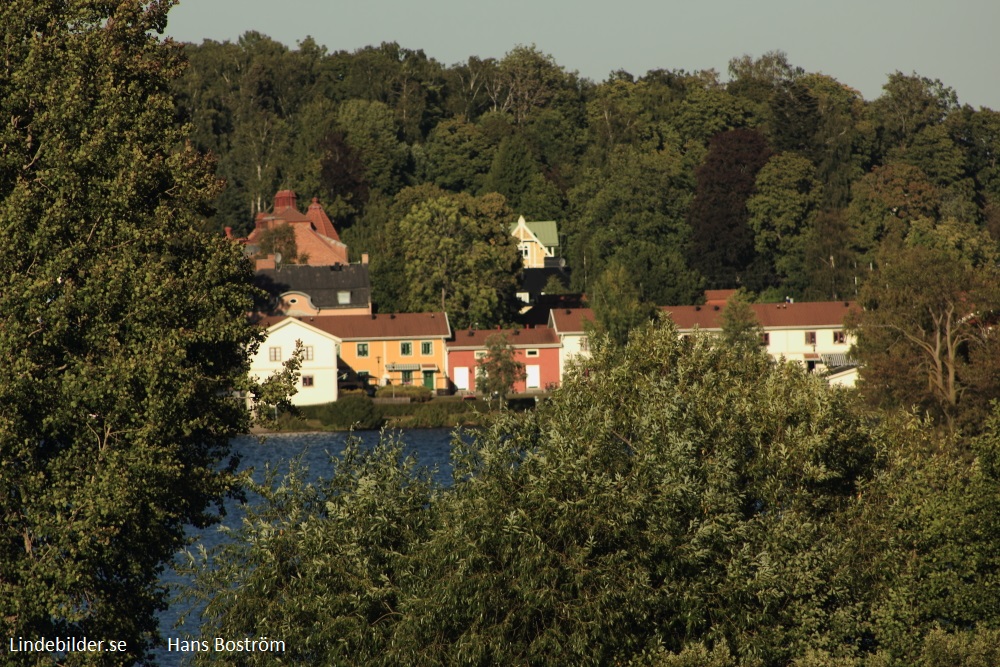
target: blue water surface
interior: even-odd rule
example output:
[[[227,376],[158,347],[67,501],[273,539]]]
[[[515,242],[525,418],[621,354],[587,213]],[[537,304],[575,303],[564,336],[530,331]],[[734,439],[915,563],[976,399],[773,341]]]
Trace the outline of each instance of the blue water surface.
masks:
[[[254,481],[263,482],[266,467],[276,469],[280,475],[287,473],[289,462],[299,458],[306,468],[308,482],[329,477],[331,473],[330,457],[341,454],[347,433],[303,433],[270,435],[263,439],[249,436],[236,439],[233,443],[233,453],[240,456],[240,470],[252,469]],[[443,484],[449,484],[451,479],[450,451],[453,435],[448,429],[412,429],[398,432],[406,446],[405,452],[416,457],[418,464],[433,470],[435,480]],[[234,501],[229,501],[226,506],[227,513],[221,524],[202,530],[189,529],[189,536],[195,541],[189,549],[196,554],[199,544],[210,550],[228,538],[222,527],[236,530],[240,527],[244,514],[240,505]],[[198,614],[190,614],[183,625],[177,625],[182,613],[191,611],[179,603],[175,603],[160,615],[160,632],[164,641],[171,638],[183,639],[198,635]],[[187,664],[184,653],[168,651],[163,647],[153,654],[162,667],[176,667]],[[162,581],[176,591],[189,584],[188,580],[171,569],[164,574]],[[381,434],[372,430],[354,433],[361,441],[362,448],[374,448]],[[251,503],[256,499],[248,498]]]

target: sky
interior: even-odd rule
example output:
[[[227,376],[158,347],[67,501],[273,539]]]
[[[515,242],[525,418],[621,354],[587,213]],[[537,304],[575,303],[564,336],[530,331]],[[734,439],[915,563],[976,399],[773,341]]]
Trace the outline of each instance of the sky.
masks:
[[[790,62],[810,72],[822,72],[860,91],[867,100],[878,98],[889,74],[897,70],[939,80],[957,92],[960,103],[1000,110],[1000,0],[588,0],[503,0],[180,0],[171,13],[167,34],[180,41],[235,40],[246,31],[256,30],[293,48],[307,35],[334,52],[394,41],[409,49],[418,49],[447,66],[474,56],[500,58],[516,45],[532,45],[554,57],[558,65],[598,82],[619,68],[639,76],[651,69],[717,70],[725,81],[729,59],[746,54],[757,56],[772,50],[785,51]]]

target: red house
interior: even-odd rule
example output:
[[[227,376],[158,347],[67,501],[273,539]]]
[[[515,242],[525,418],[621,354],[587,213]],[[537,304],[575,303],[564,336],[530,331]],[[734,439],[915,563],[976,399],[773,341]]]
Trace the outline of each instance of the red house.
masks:
[[[476,390],[475,380],[480,359],[487,355],[486,339],[497,333],[504,334],[515,353],[515,359],[524,365],[526,378],[514,384],[513,391],[519,393],[550,390],[557,387],[560,381],[559,368],[560,343],[555,331],[548,327],[537,327],[528,329],[498,330],[479,330],[469,329],[456,331],[453,340],[447,343],[448,372],[455,389],[460,392],[472,392]]]

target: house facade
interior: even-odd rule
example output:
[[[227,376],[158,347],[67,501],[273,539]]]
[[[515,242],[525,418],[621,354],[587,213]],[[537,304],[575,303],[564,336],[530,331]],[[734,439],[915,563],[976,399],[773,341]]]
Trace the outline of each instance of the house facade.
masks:
[[[854,340],[843,325],[846,316],[859,308],[855,302],[832,302],[818,302],[751,304],[751,308],[763,330],[761,344],[773,358],[798,362],[810,371],[827,370],[831,384],[852,386],[857,376],[855,363],[848,355]],[[562,344],[560,359],[560,375],[564,374],[572,360],[588,356],[591,352],[585,324],[594,320],[593,310],[584,308],[568,308],[551,310],[549,324]],[[707,304],[692,306],[665,306],[660,309],[673,320],[681,335],[690,334],[697,330],[718,333],[722,331],[722,314],[729,292],[708,292]]]
[[[523,393],[547,391],[559,386],[561,379],[560,354],[561,346],[556,332],[547,326],[522,329],[494,330],[480,330],[470,329],[456,331],[454,339],[447,344],[448,371],[455,390],[462,393],[475,393],[480,361],[487,355],[487,339],[498,334],[505,336],[508,344],[513,350],[515,360],[524,366],[525,378],[514,383],[512,389],[514,393]]]
[[[272,211],[258,213],[255,220],[255,227],[243,242],[248,253],[257,257],[255,266],[256,270],[274,269],[283,262],[290,263],[289,258],[279,258],[274,255],[260,256],[259,244],[264,233],[286,224],[291,229],[294,235],[298,257],[295,263],[312,266],[329,266],[349,263],[347,247],[340,239],[332,223],[317,198],[313,198],[305,214],[298,209],[296,193],[290,190],[283,190],[276,193]]]
[[[573,361],[590,356],[590,347],[587,326],[594,321],[594,315],[592,310],[588,308],[553,308],[549,313],[549,326],[555,334],[560,344],[559,365],[559,374],[562,379]]]
[[[291,398],[292,403],[299,406],[325,404],[336,401],[338,397],[338,356],[341,340],[328,332],[294,318],[285,318],[267,325],[265,339],[251,359],[250,370],[251,375],[262,380],[283,368],[284,363],[291,358],[299,340],[304,348],[299,379],[296,386],[297,391]]]
[[[294,317],[324,315],[370,315],[372,310],[369,270],[366,255],[361,262],[356,264],[323,266],[291,265],[259,270],[255,274],[254,283],[269,294],[269,301],[263,310],[271,315],[285,315]]]
[[[555,221],[526,222],[524,216],[520,216],[518,221],[511,227],[510,232],[518,241],[518,245],[524,268],[529,269],[543,268],[547,266],[546,260],[550,261],[557,258],[559,250],[558,227]]]
[[[437,392],[445,392],[450,387],[447,376],[445,343],[451,336],[451,329],[445,312],[356,315],[334,315],[303,317],[299,319],[341,341],[340,348],[341,372],[347,371],[374,384],[421,385]]]
[[[831,382],[851,386],[856,375],[849,370],[857,365],[848,355],[854,340],[844,326],[845,317],[859,308],[856,303],[847,301],[829,302],[790,302],[750,305],[763,331],[761,344],[773,358],[798,362],[810,371],[826,370],[831,372]],[[661,308],[675,323],[682,335],[695,331],[722,332],[722,312],[726,304],[711,299],[703,306],[670,306]]]

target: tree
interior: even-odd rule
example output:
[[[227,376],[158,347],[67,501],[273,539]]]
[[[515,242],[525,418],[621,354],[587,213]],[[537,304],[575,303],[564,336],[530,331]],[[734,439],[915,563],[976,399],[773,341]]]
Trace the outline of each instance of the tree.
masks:
[[[765,284],[768,278],[754,263],[756,258],[753,233],[748,224],[747,201],[753,191],[757,172],[766,164],[771,153],[766,140],[760,133],[750,130],[736,130],[714,136],[704,162],[696,171],[697,185],[688,218],[692,234],[692,242],[689,251],[689,264],[701,272],[710,287],[725,287],[746,286],[752,288]]]
[[[515,290],[522,261],[515,240],[508,230],[513,216],[501,195],[491,194],[477,199],[467,195],[433,199],[417,205],[398,223],[407,280],[405,305],[412,311],[443,310],[449,313],[453,325],[459,328],[470,326],[486,327],[510,321],[515,311]]]
[[[739,290],[727,300],[721,314],[722,341],[726,345],[749,352],[759,352],[761,348],[761,342],[763,330],[750,304],[750,300],[745,290]]]
[[[260,254],[264,256],[281,254],[281,261],[289,263],[296,263],[299,258],[294,230],[288,223],[276,225],[276,226],[261,233],[258,243]]]
[[[920,407],[952,429],[963,423],[974,429],[990,399],[1000,394],[994,363],[982,351],[996,349],[995,323],[1000,309],[1000,277],[995,266],[995,250],[986,263],[975,263],[961,253],[961,247],[947,246],[942,230],[925,239],[913,234],[907,245],[897,249],[888,247],[881,252],[875,273],[861,290],[861,301],[864,309],[852,322],[858,337],[857,352],[863,363],[860,389],[874,404],[884,407]],[[994,379],[976,392],[968,392],[967,376],[982,371],[971,364],[973,357],[993,370]]]
[[[443,489],[430,486],[397,444],[387,443],[365,456],[351,443],[340,460],[333,460],[330,481],[306,487],[299,474],[263,490],[267,503],[252,512],[239,541],[203,575],[201,589],[208,597],[206,636],[242,636],[268,622],[286,635],[296,665],[344,664],[731,665],[788,665],[812,652],[848,659],[858,655],[873,573],[859,566],[857,537],[849,529],[890,444],[876,421],[865,418],[850,393],[832,390],[794,365],[741,354],[702,334],[682,340],[668,323],[637,329],[625,350],[606,348],[568,376],[563,388],[533,414],[503,413],[472,440],[455,441],[453,484]],[[264,656],[246,655],[247,664],[265,664]]]
[[[643,152],[633,147],[620,147],[612,151],[605,169],[591,169],[570,196],[576,213],[567,225],[567,241],[575,289],[591,294],[594,280],[612,262],[617,262],[641,282],[641,295],[644,300],[662,304],[690,303],[701,287],[699,275],[690,269],[685,257],[691,230],[684,219],[690,200],[691,184],[680,149],[671,145],[657,151]]]
[[[533,178],[537,173],[537,166],[526,141],[520,134],[514,134],[502,140],[494,156],[489,172],[486,176],[483,187],[485,192],[496,192],[504,196],[514,210],[521,210],[522,198],[529,188]]]
[[[595,283],[588,295],[588,305],[593,309],[595,319],[594,326],[597,333],[606,335],[615,345],[624,346],[633,330],[655,318],[656,310],[652,303],[643,299],[634,279],[623,265],[617,262],[611,262]]]
[[[477,388],[488,397],[496,397],[502,407],[503,406],[515,383],[526,379],[524,364],[517,360],[513,349],[506,334],[499,332],[491,335],[485,340],[486,354],[478,363],[478,375]]]
[[[208,237],[194,228],[219,189],[206,163],[184,140],[184,128],[176,126],[168,83],[182,68],[180,48],[160,40],[170,3],[129,0],[96,3],[83,0],[43,3],[16,0],[1,7],[0,110],[4,118],[0,164],[0,242],[6,250],[6,269],[0,279],[0,633],[7,637],[62,637],[115,638],[128,647],[113,660],[124,665],[142,659],[157,637],[156,612],[166,605],[166,592],[158,583],[159,574],[185,540],[185,525],[205,526],[215,520],[213,505],[237,487],[232,465],[226,465],[230,439],[249,428],[249,412],[232,391],[248,388],[248,356],[260,339],[245,317],[252,304],[251,269],[238,248],[221,237]],[[6,664],[43,664],[47,654],[6,654]],[[72,657],[80,664],[106,664],[106,653]]]
[[[774,271],[777,285],[800,287],[803,281],[804,265],[804,239],[820,203],[821,187],[815,176],[815,170],[809,160],[793,153],[781,153],[772,157],[758,172],[755,184],[755,191],[746,202],[750,227],[753,231],[755,248],[765,266]],[[796,297],[801,291],[796,289]]]

